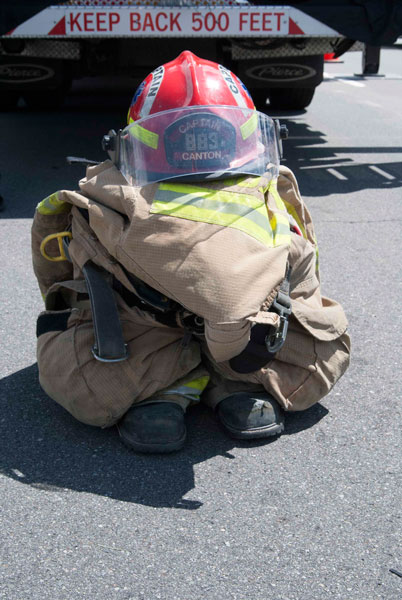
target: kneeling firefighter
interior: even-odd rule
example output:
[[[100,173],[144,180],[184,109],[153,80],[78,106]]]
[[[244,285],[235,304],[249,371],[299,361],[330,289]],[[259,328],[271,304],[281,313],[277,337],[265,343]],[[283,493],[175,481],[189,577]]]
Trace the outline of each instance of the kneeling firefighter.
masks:
[[[152,72],[137,89],[128,113],[128,126],[103,138],[111,159],[88,168],[76,191],[58,191],[38,204],[32,228],[33,265],[46,305],[37,322],[39,375],[43,390],[81,422],[102,427],[117,425],[122,441],[138,452],[170,452],[183,447],[186,435],[184,415],[187,407],[201,400],[213,408],[225,431],[234,438],[252,439],[279,435],[284,429],[284,411],[302,411],[321,399],[333,386],[349,365],[350,344],[344,312],[337,302],[321,296],[313,224],[292,172],[279,164],[278,122],[257,111],[242,81],[224,67],[186,52]]]

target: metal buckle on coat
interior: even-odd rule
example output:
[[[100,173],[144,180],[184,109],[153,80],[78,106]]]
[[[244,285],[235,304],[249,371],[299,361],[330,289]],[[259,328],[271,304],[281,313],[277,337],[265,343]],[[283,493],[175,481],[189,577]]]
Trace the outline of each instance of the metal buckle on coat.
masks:
[[[276,353],[281,349],[285,341],[288,329],[288,321],[292,311],[290,297],[282,292],[279,291],[268,312],[274,312],[279,315],[279,326],[271,335],[267,335],[265,339],[265,344],[269,353]]]
[[[124,344],[125,353],[115,358],[109,358],[102,356],[98,353],[98,349],[96,345],[93,346],[91,350],[92,354],[96,360],[97,360],[104,363],[114,363],[121,362],[125,360],[129,357],[129,353],[127,344]]]
[[[183,328],[188,332],[192,334],[200,335],[204,335],[204,319],[192,313],[185,311],[178,311],[178,319]]]

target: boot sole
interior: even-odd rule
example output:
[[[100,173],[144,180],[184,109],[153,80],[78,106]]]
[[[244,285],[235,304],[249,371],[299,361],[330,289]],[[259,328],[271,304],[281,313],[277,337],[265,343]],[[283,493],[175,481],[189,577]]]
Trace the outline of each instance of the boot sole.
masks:
[[[284,423],[274,424],[268,426],[247,430],[238,430],[228,426],[225,422],[221,420],[221,423],[226,432],[234,439],[258,439],[280,435],[284,430]]]

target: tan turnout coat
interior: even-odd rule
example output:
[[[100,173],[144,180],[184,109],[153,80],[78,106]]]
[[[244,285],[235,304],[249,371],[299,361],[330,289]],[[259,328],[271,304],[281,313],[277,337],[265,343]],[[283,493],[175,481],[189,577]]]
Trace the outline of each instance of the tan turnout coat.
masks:
[[[203,395],[212,407],[230,390],[261,386],[274,395],[286,410],[304,410],[327,394],[349,365],[350,344],[345,313],[337,302],[321,296],[317,263],[317,249],[311,217],[301,198],[294,174],[282,166],[277,182],[254,177],[197,184],[162,183],[139,188],[130,187],[111,161],[106,162],[89,168],[77,191],[58,191],[38,205],[32,227],[33,266],[41,290],[46,300],[46,313],[57,320],[56,298],[63,297],[66,327],[43,332],[38,339],[38,361],[41,383],[46,392],[81,421],[102,427],[114,424],[133,403],[143,401],[183,380],[190,373],[209,373],[213,382]],[[180,327],[169,327],[156,321],[150,313],[129,306],[116,294],[124,337],[129,349],[129,359],[118,363],[100,363],[91,352],[94,340],[90,306],[82,269],[88,260],[100,265],[131,291],[135,291],[127,277],[128,272],[205,320],[205,336],[188,338]],[[229,360],[246,348],[253,323],[278,324],[278,315],[267,311],[284,277],[288,261],[292,267],[291,284],[292,314],[285,345],[265,367],[248,374],[240,374],[230,369]],[[71,228],[72,237],[69,247],[70,261],[50,262],[41,255],[38,247],[46,235]],[[59,255],[57,239],[46,244],[47,255]],[[289,219],[297,224],[303,236],[289,231]],[[88,210],[89,223],[85,218],[79,208]],[[235,209],[240,213],[234,218],[230,215]]]

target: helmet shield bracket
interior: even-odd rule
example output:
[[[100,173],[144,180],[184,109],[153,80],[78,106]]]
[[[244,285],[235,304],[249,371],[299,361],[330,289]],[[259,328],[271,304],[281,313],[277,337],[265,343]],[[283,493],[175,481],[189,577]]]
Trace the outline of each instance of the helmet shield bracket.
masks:
[[[111,129],[107,134],[103,136],[102,141],[102,149],[108,153],[110,159],[119,169],[120,140],[121,130],[119,130],[117,134],[115,130]]]

